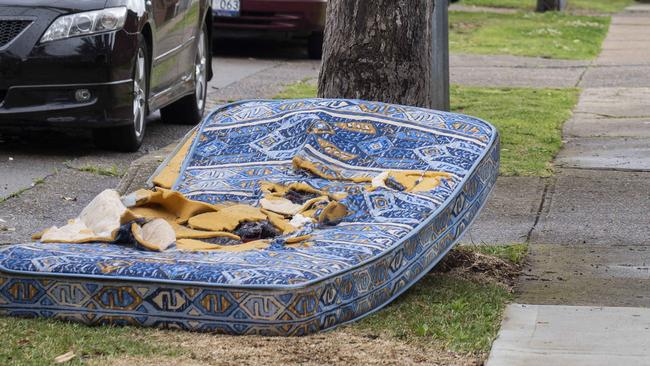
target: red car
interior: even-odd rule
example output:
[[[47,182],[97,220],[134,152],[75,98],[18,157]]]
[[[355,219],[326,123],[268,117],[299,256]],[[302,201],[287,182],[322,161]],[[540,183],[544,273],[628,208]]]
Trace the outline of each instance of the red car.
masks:
[[[222,35],[232,32],[256,34],[255,33],[266,35],[270,32],[287,34],[291,37],[307,38],[309,58],[320,59],[322,54],[323,37],[327,0],[213,0],[213,9],[215,33]]]

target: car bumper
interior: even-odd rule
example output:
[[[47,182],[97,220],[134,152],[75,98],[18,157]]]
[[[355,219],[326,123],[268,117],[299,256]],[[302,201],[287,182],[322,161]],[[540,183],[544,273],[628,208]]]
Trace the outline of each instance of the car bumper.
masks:
[[[33,127],[37,126],[52,127],[96,128],[123,125],[132,123],[132,107],[133,83],[131,79],[121,81],[98,83],[17,86],[9,89],[0,107],[0,126],[25,127]],[[87,89],[90,93],[90,98],[86,101],[77,101],[75,95],[77,90]]]
[[[307,34],[314,32],[323,32],[325,24],[325,13],[327,4],[327,0],[241,0],[241,12],[239,16],[229,17],[217,16],[215,11],[214,27],[219,30],[242,31],[272,31],[298,33],[303,32]]]
[[[131,123],[133,86],[132,77],[135,51],[138,43],[138,35],[125,30],[88,36],[71,38],[40,44],[40,37],[57,14],[41,9],[21,9],[34,21],[25,31],[0,50],[0,126],[63,125],[73,127],[102,127]],[[75,91],[86,88],[90,93],[90,99],[79,101],[75,97]],[[3,12],[12,12],[10,8],[2,8]]]

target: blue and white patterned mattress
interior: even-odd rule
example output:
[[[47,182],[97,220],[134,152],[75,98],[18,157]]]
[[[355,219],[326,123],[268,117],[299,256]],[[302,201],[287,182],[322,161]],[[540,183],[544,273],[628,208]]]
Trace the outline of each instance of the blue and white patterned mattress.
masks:
[[[499,139],[493,126],[473,117],[418,108],[354,100],[309,99],[278,101],[246,101],[225,106],[211,113],[200,126],[174,188],[190,198],[207,202],[234,201],[253,204],[260,198],[259,181],[283,183],[306,182],[315,188],[349,193],[343,203],[354,212],[337,225],[314,230],[309,246],[296,248],[280,246],[244,252],[149,252],[112,244],[26,244],[0,247],[0,313],[4,315],[56,318],[92,324],[129,324],[237,334],[302,335],[324,330],[366,316],[392,301],[431,269],[449,251],[478,214],[494,184],[499,170]],[[450,173],[452,177],[428,192],[408,193],[388,189],[360,190],[350,181],[332,181],[293,170],[291,160],[296,155],[331,166],[349,176],[374,175],[387,170],[426,170]]]

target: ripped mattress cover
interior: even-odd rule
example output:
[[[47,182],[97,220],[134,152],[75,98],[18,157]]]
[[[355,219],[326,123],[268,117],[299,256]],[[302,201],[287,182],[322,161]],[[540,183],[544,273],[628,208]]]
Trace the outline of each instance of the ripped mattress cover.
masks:
[[[238,252],[150,252],[113,244],[22,244],[0,248],[0,313],[9,315],[52,317],[92,324],[130,324],[238,334],[302,335],[322,330],[363,317],[385,306],[430,270],[451,249],[477,215],[495,183],[499,165],[499,135],[491,125],[474,117],[403,106],[355,100],[310,99],[271,101],[247,101],[227,105],[211,113],[198,128],[172,188],[192,199],[210,203],[235,202],[254,205],[260,198],[259,182],[266,181],[282,184],[302,182],[322,191],[347,193],[344,203],[352,213],[335,226],[320,227],[311,234],[308,245],[297,247],[271,246],[267,249]],[[450,175],[432,190],[413,193],[384,188],[368,191],[347,180],[330,180],[293,169],[292,160],[297,156],[343,177],[372,177],[388,170],[442,171]]]

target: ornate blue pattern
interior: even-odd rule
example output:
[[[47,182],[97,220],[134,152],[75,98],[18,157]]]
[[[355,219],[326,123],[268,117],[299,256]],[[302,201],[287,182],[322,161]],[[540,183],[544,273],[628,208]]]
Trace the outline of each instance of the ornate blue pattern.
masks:
[[[276,247],[261,251],[192,253],[171,251],[160,253],[139,251],[133,248],[102,244],[25,244],[0,248],[0,312],[11,315],[55,317],[91,323],[123,323],[241,334],[301,335],[324,329],[365,316],[391,301],[435,265],[454,244],[479,211],[492,188],[498,172],[498,135],[491,125],[472,117],[402,106],[351,100],[312,99],[283,101],[251,101],[232,104],[212,113],[202,124],[174,188],[194,199],[210,202],[229,200],[255,204],[261,196],[259,181],[284,183],[303,182],[327,191],[349,193],[343,203],[355,213],[336,226],[316,229],[308,247],[292,248]],[[385,189],[366,191],[350,181],[330,181],[292,169],[291,160],[296,155],[334,171],[344,177],[370,177],[386,170],[434,170],[452,174],[435,189],[415,194]]]

